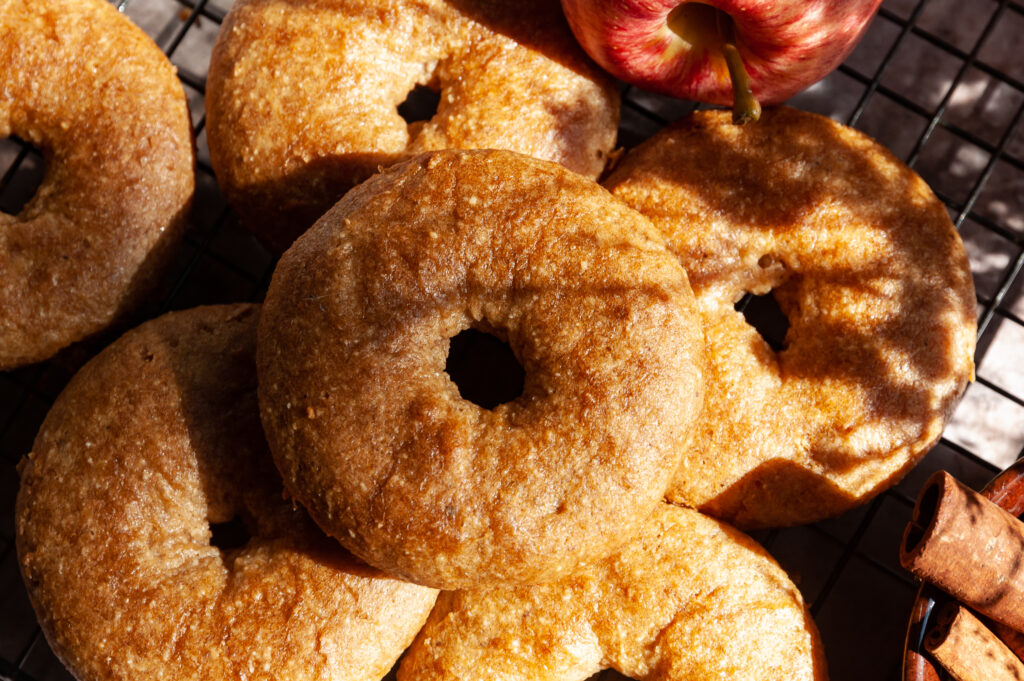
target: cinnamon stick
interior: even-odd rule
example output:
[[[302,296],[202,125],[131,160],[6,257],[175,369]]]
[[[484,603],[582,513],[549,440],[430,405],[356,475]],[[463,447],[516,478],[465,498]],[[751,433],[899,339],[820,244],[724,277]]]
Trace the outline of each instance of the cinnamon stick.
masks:
[[[946,472],[940,471],[929,479],[918,498],[911,522],[905,530],[900,550],[900,559],[904,568],[953,595],[956,599],[994,620],[1019,631],[1024,631],[1024,523],[974,491],[962,485]]]
[[[1019,659],[1024,660],[1024,634],[999,623],[993,623],[992,630],[1003,642]]]
[[[999,639],[965,608],[955,603],[949,603],[939,613],[937,625],[926,634],[923,645],[957,681],[1024,681],[1024,664]]]

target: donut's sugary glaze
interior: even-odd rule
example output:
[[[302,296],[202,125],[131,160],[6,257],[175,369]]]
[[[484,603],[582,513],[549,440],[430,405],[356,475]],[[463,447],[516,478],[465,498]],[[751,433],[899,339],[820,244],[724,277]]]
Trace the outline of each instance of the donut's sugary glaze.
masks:
[[[14,135],[42,150],[46,165],[45,177],[36,195],[17,216],[0,213],[0,370],[44,359],[70,344],[102,329],[139,299],[154,279],[185,224],[194,188],[194,157],[190,118],[183,89],[170,62],[147,36],[104,0],[0,0],[0,139]]]
[[[804,606],[799,590],[763,548],[741,532],[692,510],[662,504],[621,551],[590,569],[544,585],[442,593],[426,625],[403,658],[398,674],[399,681],[584,681],[606,667],[643,681],[825,681],[827,674],[823,651],[814,622]]]
[[[706,406],[694,444],[686,452],[668,497],[748,528],[797,524],[836,514],[861,503],[897,481],[935,443],[972,374],[977,320],[974,290],[966,253],[943,205],[917,175],[871,138],[826,118],[788,108],[768,109],[759,123],[734,127],[727,112],[700,112],[659,133],[626,156],[605,184],[618,197],[653,220],[686,268],[698,300],[707,340],[709,367]],[[775,353],[733,305],[747,292],[762,295],[770,290],[790,323],[783,350]]]
[[[499,151],[440,151],[402,162],[351,191],[286,252],[274,273],[260,325],[259,386],[262,417],[274,457],[290,491],[322,527],[367,562],[416,582],[446,588],[501,582],[530,583],[553,579],[586,561],[601,558],[627,539],[662,497],[699,410],[703,388],[703,341],[687,276],[647,221],[593,182],[552,163]],[[507,340],[527,374],[522,396],[489,410],[463,399],[444,370],[450,338],[472,326]]]
[[[445,148],[503,148],[556,162],[596,179],[614,146],[619,114],[619,96],[610,78],[596,67],[576,44],[556,2],[542,0],[239,0],[225,19],[213,51],[207,87],[208,135],[212,164],[226,196],[244,224],[270,248],[280,253],[350,188],[381,168],[414,153]],[[437,113],[429,121],[407,124],[397,109],[417,83],[441,90]]]
[[[323,679],[379,681],[424,622],[437,594],[434,590],[401,582],[358,563],[316,528],[305,513],[286,500],[261,432],[255,393],[256,306],[240,305],[195,309],[167,315],[131,331],[85,366],[56,401],[21,469],[22,483],[17,502],[17,545],[21,569],[40,622],[55,652],[80,681],[132,680]],[[242,547],[221,550],[211,544],[211,523],[225,522],[238,515],[253,537]]]

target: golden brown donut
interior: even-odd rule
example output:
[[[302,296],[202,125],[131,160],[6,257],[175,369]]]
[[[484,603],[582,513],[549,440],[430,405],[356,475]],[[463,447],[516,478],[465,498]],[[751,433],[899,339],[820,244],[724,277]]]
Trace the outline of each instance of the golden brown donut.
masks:
[[[649,681],[825,681],[827,674],[823,651],[813,620],[804,607],[801,594],[774,560],[753,540],[734,529],[692,510],[662,504],[632,540],[617,554],[586,571],[546,585],[442,593],[425,626],[401,662],[397,681],[583,681],[603,669],[614,669],[627,677]]]
[[[282,498],[281,484],[261,434],[255,391],[256,306],[204,307],[167,315],[131,331],[85,366],[56,401],[21,469],[22,484],[17,501],[17,549],[30,598],[53,649],[80,681],[146,679],[380,680],[423,624],[437,592],[396,580],[356,562],[333,541],[323,535],[302,511]],[[238,516],[251,536],[247,543],[218,547],[211,538],[218,525]]]
[[[45,177],[34,198],[15,216],[0,213],[0,370],[46,359],[65,346],[102,329],[138,301],[147,289],[183,228],[194,190],[194,158],[190,119],[183,90],[168,59],[146,35],[104,0],[0,0],[0,139],[14,135],[42,150],[46,165]]]
[[[619,114],[619,96],[610,78],[589,61],[573,39],[557,2],[542,0],[238,0],[226,18],[212,53],[206,100],[211,163],[229,201],[244,224],[271,250],[280,253],[350,188],[381,168],[411,154],[443,148],[505,148],[558,163],[596,179],[614,146]],[[438,111],[430,120],[407,124],[397,109],[417,83],[440,91]]]
[[[630,153],[605,183],[614,194],[653,220],[690,275],[706,333],[709,363],[707,403],[695,444],[686,451],[668,497],[748,528],[805,523],[849,509],[898,481],[939,438],[946,421],[972,374],[977,319],[974,291],[966,253],[946,211],[921,178],[872,139],[826,118],[788,108],[769,109],[757,125],[733,126],[727,112],[703,111],[666,129]],[[775,353],[733,305],[746,293],[764,294],[770,290],[790,323],[783,350]]]
[[[579,563],[604,556],[628,538],[663,495],[702,400],[703,342],[685,273],[644,218],[617,201],[598,185],[553,163],[501,151],[439,151],[397,165],[352,190],[288,250],[275,269],[261,320],[258,362],[261,414],[271,449],[288,488],[323,529],[368,563],[419,583],[446,588],[501,582],[526,583],[554,579]],[[445,370],[450,338],[472,326],[506,340],[526,372],[520,397],[487,410],[463,398]]]

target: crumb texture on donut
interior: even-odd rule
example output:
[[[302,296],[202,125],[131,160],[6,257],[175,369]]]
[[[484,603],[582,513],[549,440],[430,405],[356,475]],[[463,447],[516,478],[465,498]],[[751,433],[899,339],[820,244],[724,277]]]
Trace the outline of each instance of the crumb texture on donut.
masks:
[[[621,552],[584,572],[550,584],[442,593],[426,624],[401,662],[398,681],[584,681],[603,669],[613,669],[631,678],[647,681],[821,681],[828,678],[821,641],[796,587],[770,556],[748,536],[695,511],[662,504]]]
[[[169,61],[150,39],[109,3],[102,0],[0,0],[0,139],[14,135],[42,150],[46,165],[45,177],[35,196],[17,216],[0,213],[0,369],[46,359],[65,346],[100,330],[137,302],[153,282],[185,223],[194,188],[194,159],[190,120],[183,89]]]
[[[226,18],[213,51],[207,90],[208,133],[212,164],[228,198],[244,224],[270,248],[280,253],[350,188],[381,168],[413,153],[445,148],[500,148],[554,161],[595,179],[601,173],[615,142],[619,111],[618,93],[609,77],[590,62],[574,41],[556,1],[529,0],[512,3],[486,0],[240,0]],[[441,94],[436,113],[429,120],[406,123],[397,108],[416,85],[428,86]]]
[[[355,561],[282,495],[281,485],[261,434],[255,391],[256,306],[206,307],[167,315],[131,331],[85,366],[56,401],[21,469],[22,483],[17,502],[17,546],[22,573],[41,624],[54,650],[80,681],[119,679],[333,679],[379,681],[425,620],[437,592],[389,578]],[[240,518],[251,536],[242,546],[220,548],[211,541],[211,525]]]
[[[727,112],[700,112],[660,133],[628,155],[604,184],[618,197],[653,220],[690,275],[707,338],[709,366],[706,407],[697,438],[685,454],[668,497],[749,528],[808,522],[852,508],[898,480],[936,441],[973,372],[977,306],[966,253],[944,207],[919,176],[867,136],[820,116],[782,107],[768,110],[757,125],[732,126]],[[782,351],[775,352],[734,306],[747,293],[762,295],[770,291],[790,323]]]
[[[499,581],[520,583],[553,579],[583,560],[596,560],[624,541],[661,498],[700,406],[703,389],[703,345],[695,305],[684,272],[648,222],[593,182],[552,163],[500,151],[440,151],[396,165],[351,191],[285,254],[274,273],[260,327],[259,366],[261,415],[275,459],[291,492],[325,530],[370,564],[428,585],[449,588]],[[505,339],[526,372],[523,394],[490,410],[463,399],[444,370],[450,339],[467,328],[481,329]]]

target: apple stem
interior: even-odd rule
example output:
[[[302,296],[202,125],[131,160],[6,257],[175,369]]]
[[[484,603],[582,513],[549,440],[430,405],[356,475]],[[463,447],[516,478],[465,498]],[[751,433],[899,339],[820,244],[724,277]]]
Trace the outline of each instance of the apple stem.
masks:
[[[749,75],[746,70],[736,46],[730,43],[726,43],[721,47],[728,67],[732,83],[734,101],[733,106],[733,122],[739,125],[758,120],[761,113],[761,105],[751,92]]]
[[[730,76],[733,92],[733,123],[739,125],[757,121],[761,113],[761,105],[753,94],[750,85],[750,78],[735,43],[733,20],[722,11],[718,16],[719,30],[724,40],[721,50],[726,62]]]

